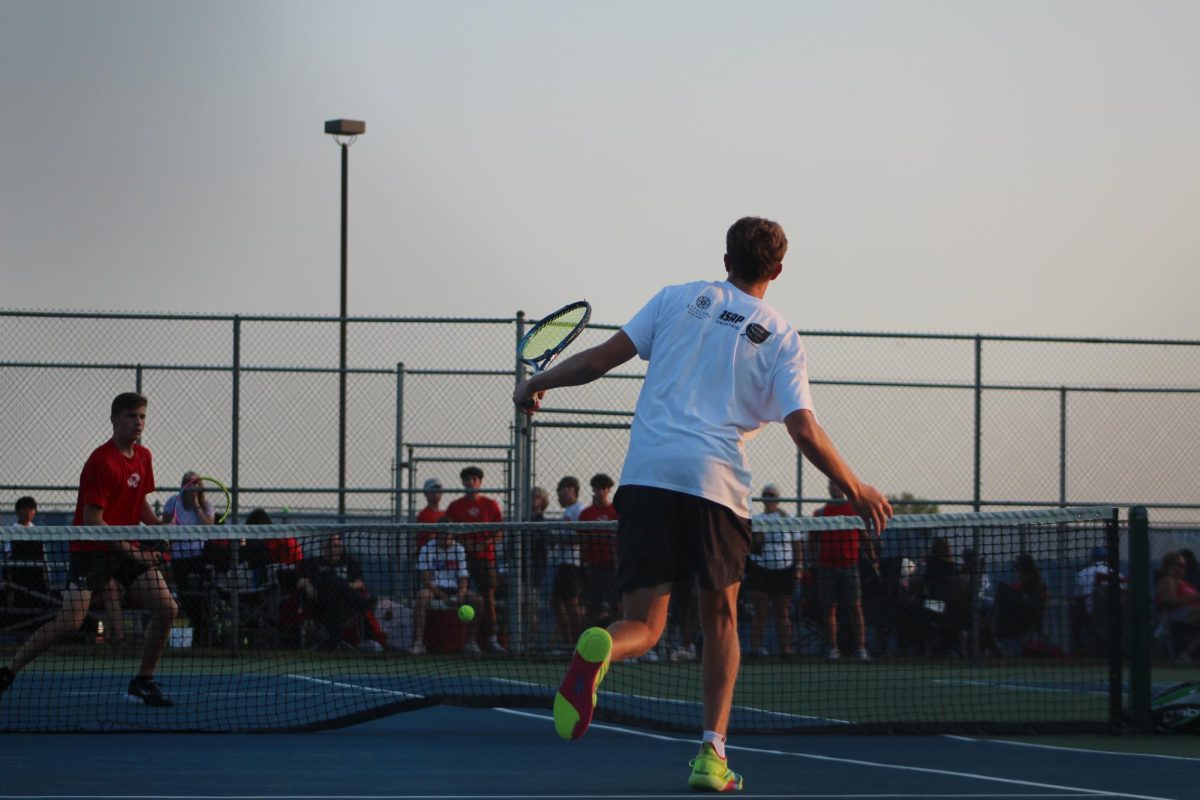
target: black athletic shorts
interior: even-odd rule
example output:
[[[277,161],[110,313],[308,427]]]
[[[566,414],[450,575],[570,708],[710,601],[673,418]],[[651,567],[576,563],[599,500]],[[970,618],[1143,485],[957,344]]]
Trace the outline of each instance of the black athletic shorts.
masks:
[[[664,489],[634,485],[622,485],[613,500],[619,513],[618,546],[618,586],[624,592],[687,579],[692,572],[697,575],[701,589],[719,590],[739,582],[742,578],[751,544],[751,521],[738,515],[729,508],[701,497]]]
[[[746,588],[750,591],[767,593],[773,595],[792,595],[795,584],[795,567],[787,567],[780,569],[771,569],[763,567],[751,559],[747,561],[746,574]]]
[[[149,571],[151,565],[132,556],[114,551],[107,552],[98,551],[71,553],[69,567],[68,588],[86,589],[94,593],[106,587],[110,579],[114,579],[127,590],[137,578]]]

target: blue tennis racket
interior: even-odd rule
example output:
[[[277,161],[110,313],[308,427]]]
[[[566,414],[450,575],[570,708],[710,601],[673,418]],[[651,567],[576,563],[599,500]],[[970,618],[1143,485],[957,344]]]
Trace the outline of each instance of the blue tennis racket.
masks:
[[[544,371],[579,335],[588,324],[591,314],[591,305],[586,301],[579,301],[565,306],[540,320],[523,336],[517,347],[518,359],[536,372]],[[526,409],[533,406],[533,399],[524,402]]]

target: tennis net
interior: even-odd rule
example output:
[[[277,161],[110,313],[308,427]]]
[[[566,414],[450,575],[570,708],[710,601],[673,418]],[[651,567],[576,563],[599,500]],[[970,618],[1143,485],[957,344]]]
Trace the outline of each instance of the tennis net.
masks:
[[[4,531],[3,536],[21,542],[41,541],[44,558],[9,560],[0,583],[0,663],[8,663],[32,632],[56,614],[69,571],[69,543],[171,534],[172,543],[140,543],[171,554],[162,568],[179,608],[156,677],[175,704],[165,709],[129,702],[125,687],[138,669],[149,611],[124,598],[119,609],[105,607],[99,591],[80,631],[65,638],[27,665],[0,699],[0,731],[262,731],[323,729],[439,704],[549,708],[580,626],[605,624],[621,613],[614,575],[615,522],[475,524],[311,524],[154,529],[54,528]],[[1080,576],[1100,558],[1117,574],[1122,544],[1116,508],[1085,507],[1060,510],[900,516],[877,538],[860,535],[861,558],[827,566],[836,544],[817,560],[818,542],[844,541],[858,518],[784,518],[755,524],[756,547],[764,557],[797,540],[803,570],[771,564],[740,592],[739,625],[743,655],[731,723],[732,732],[982,732],[1108,730],[1121,714],[1120,581],[1099,578],[1080,589]],[[684,580],[674,586],[666,630],[658,647],[642,657],[613,665],[601,688],[597,718],[668,730],[699,730],[703,636],[697,620],[695,586]],[[865,634],[861,660],[856,635],[855,596],[861,596]],[[830,598],[837,598],[838,641],[829,640]],[[461,605],[473,606],[474,620],[460,620]]]

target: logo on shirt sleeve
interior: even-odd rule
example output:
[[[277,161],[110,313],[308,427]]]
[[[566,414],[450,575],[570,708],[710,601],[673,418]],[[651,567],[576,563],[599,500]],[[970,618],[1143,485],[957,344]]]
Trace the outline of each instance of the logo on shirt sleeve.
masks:
[[[742,335],[746,337],[750,342],[756,345],[761,344],[767,340],[772,333],[765,328],[757,323],[752,323],[747,325]]]

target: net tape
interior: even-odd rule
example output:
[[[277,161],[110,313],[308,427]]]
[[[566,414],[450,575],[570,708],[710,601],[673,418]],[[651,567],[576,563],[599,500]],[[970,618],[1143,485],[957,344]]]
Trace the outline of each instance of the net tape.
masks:
[[[195,526],[139,526],[135,528],[104,526],[75,526],[12,528],[2,530],[2,539],[13,541],[42,541],[50,539],[68,539],[90,541],[122,541],[153,531],[157,538],[182,541],[233,538],[256,540],[328,535],[338,533],[384,534],[446,529],[452,533],[477,533],[495,531],[593,531],[616,530],[618,523],[614,521],[585,521],[550,520],[538,522],[438,523],[431,524],[398,522],[376,523],[302,523],[259,525]],[[925,530],[1096,522],[1110,520],[1118,510],[1110,506],[1080,506],[1051,509],[902,515],[893,516],[884,531]],[[796,532],[860,529],[867,527],[858,516],[788,517],[753,519],[753,530]]]

